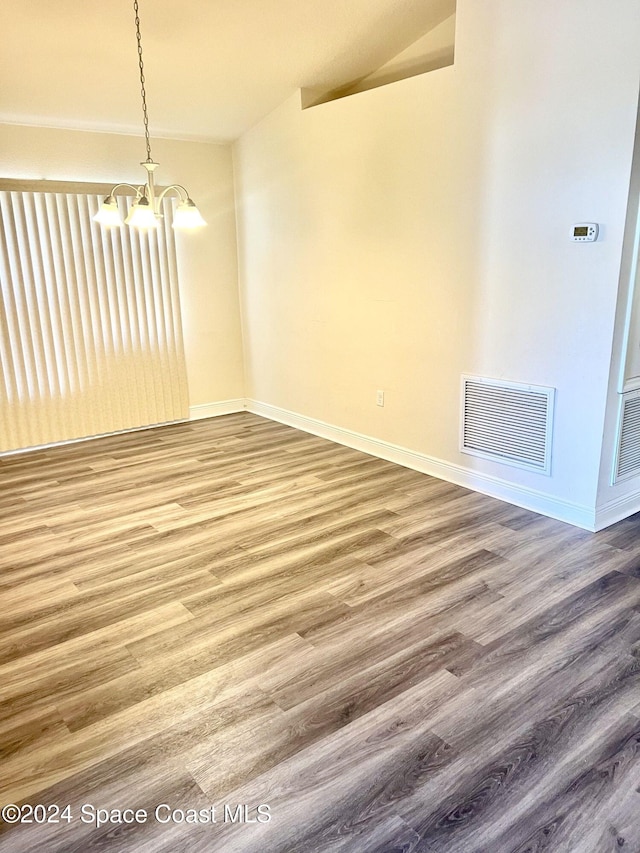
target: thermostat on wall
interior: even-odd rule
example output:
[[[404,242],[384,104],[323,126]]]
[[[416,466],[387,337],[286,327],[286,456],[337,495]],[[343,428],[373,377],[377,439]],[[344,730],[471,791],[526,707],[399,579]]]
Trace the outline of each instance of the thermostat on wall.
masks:
[[[574,225],[572,231],[572,240],[576,242],[593,242],[597,240],[599,229],[598,223],[580,223]]]

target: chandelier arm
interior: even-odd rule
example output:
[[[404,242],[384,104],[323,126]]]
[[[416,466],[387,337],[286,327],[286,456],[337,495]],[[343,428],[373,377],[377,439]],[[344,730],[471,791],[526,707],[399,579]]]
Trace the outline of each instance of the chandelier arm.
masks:
[[[133,190],[136,194],[136,198],[140,197],[144,194],[145,186],[140,186],[136,187],[136,186],[126,183],[120,183],[111,188],[109,195],[114,196],[117,190],[123,187]]]
[[[189,201],[189,195],[186,189],[181,185],[174,184],[167,187],[161,192],[157,198],[158,200],[158,205],[160,205],[167,194],[172,190],[177,191],[182,201]]]

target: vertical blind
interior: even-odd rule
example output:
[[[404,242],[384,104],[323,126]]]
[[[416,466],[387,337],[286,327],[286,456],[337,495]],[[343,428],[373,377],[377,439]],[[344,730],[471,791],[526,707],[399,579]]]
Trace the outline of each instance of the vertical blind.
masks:
[[[142,232],[126,227],[105,230],[91,220],[104,196],[70,192],[0,191],[0,452],[29,447],[182,419],[188,415],[188,398],[179,301],[176,257],[170,202],[166,200],[160,227],[153,232]],[[123,209],[130,202],[120,199]]]

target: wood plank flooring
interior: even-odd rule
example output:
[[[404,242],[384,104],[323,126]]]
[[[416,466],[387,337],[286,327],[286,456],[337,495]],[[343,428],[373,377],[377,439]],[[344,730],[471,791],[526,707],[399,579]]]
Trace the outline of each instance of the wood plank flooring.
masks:
[[[45,805],[28,823],[0,823],[0,851],[188,853],[409,853],[640,853],[640,516],[594,535],[246,413],[75,444],[0,460],[0,805]],[[122,823],[124,809],[139,810],[139,821]]]

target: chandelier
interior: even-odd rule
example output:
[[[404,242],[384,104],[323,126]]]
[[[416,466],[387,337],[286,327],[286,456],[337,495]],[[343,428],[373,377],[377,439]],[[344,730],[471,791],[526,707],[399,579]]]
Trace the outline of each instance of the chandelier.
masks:
[[[140,164],[147,170],[147,179],[145,184],[137,187],[127,183],[120,183],[114,186],[102,204],[98,212],[93,219],[104,227],[121,226],[122,222],[115,194],[122,188],[134,191],[136,195],[124,222],[129,226],[142,229],[157,228],[162,217],[161,210],[163,200],[170,192],[177,193],[180,200],[174,212],[172,224],[174,228],[195,228],[206,224],[198,209],[183,186],[176,184],[167,187],[157,194],[154,182],[154,172],[159,164],[153,161],[151,153],[141,37],[138,0],[134,0],[135,21],[138,52],[143,117],[147,159]]]

